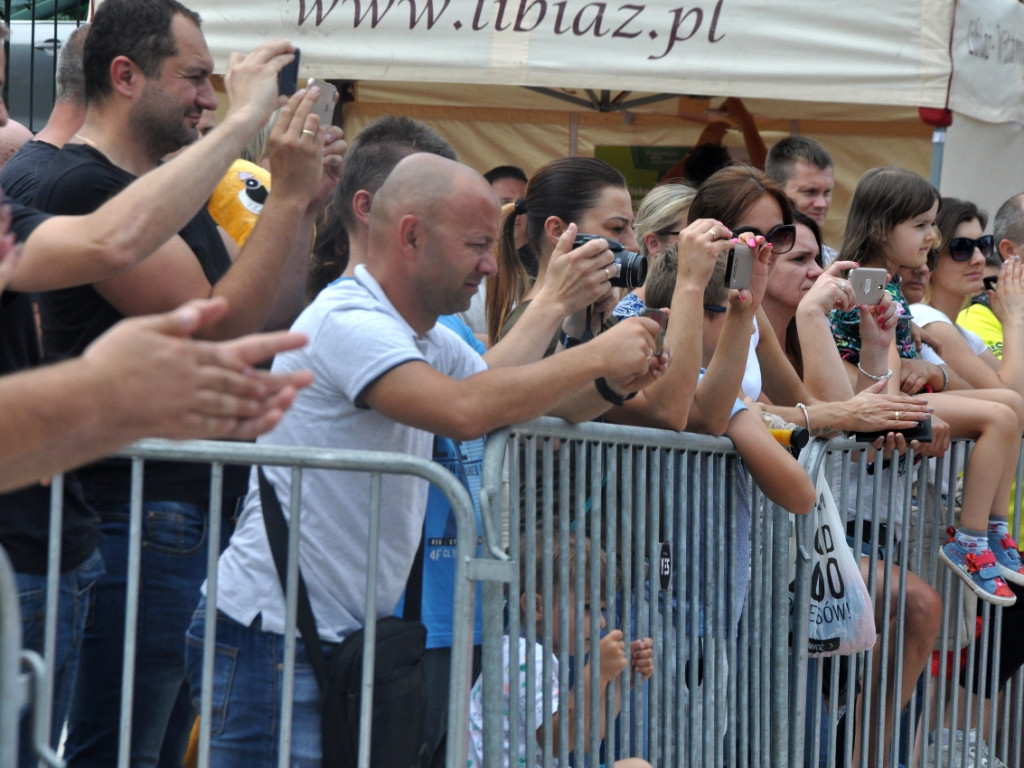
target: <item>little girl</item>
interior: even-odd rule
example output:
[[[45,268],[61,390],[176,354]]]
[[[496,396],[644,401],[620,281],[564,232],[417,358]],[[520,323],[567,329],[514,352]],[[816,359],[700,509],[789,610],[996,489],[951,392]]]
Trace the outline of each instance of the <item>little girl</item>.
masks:
[[[929,391],[928,400],[934,411],[935,442],[921,451],[934,456],[945,452],[944,425],[948,424],[948,435],[976,440],[964,477],[961,525],[940,550],[940,557],[980,598],[997,605],[1012,605],[1016,598],[1004,581],[1005,576],[1017,581],[1024,576],[1015,553],[1003,551],[1002,543],[1007,537],[1006,509],[1020,449],[1021,399],[1009,390],[967,390],[947,393],[948,376],[940,367],[921,361],[911,337],[911,313],[896,278],[886,288],[901,306],[888,370],[864,370],[860,360],[860,329],[858,309],[834,313],[830,319],[836,341],[856,388],[887,379],[890,392]],[[940,200],[938,193],[926,180],[907,170],[887,167],[871,169],[860,179],[852,199],[840,258],[868,266],[885,268],[890,275],[896,275],[899,269],[916,269],[925,264],[929,252],[936,244],[935,222]]]

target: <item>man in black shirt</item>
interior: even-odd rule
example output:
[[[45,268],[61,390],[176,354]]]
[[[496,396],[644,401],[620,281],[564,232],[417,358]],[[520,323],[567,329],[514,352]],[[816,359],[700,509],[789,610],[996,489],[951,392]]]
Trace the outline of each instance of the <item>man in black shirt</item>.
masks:
[[[271,163],[275,186],[250,237],[235,259],[205,208],[145,262],[114,277],[82,287],[41,295],[44,352],[57,361],[77,354],[121,317],[164,311],[192,298],[227,297],[229,310],[203,334],[208,338],[227,339],[266,328],[282,301],[287,322],[299,309],[304,273],[315,216],[337,177],[321,172],[325,140],[337,145],[338,133],[321,130],[302,100],[284,107],[271,135]],[[163,157],[196,140],[201,112],[217,107],[210,80],[213,64],[195,14],[173,0],[107,0],[95,13],[85,47],[86,120],[76,136],[56,155],[37,191],[36,207],[53,213],[84,213],[157,167]],[[178,764],[187,744],[190,718],[172,718],[172,710],[185,682],[183,636],[194,610],[205,571],[210,468],[182,463],[147,462],[144,480],[142,573],[133,701],[131,763],[155,766],[163,749]],[[97,583],[93,623],[83,638],[80,664],[69,715],[66,756],[70,766],[112,765],[117,759],[131,477],[128,462],[103,461],[78,471],[86,502],[99,513],[104,537],[100,545],[107,572]],[[225,496],[244,495],[245,475],[226,481]],[[293,295],[281,296],[289,284],[301,289]]]
[[[13,259],[10,239],[0,244],[0,288],[9,288],[0,297],[0,398],[5,416],[0,428],[0,489],[7,490],[105,454],[139,437],[251,437],[273,424],[292,397],[294,382],[252,379],[244,370],[258,360],[297,343],[295,338],[280,336],[219,345],[191,341],[183,337],[215,323],[226,313],[223,299],[192,306],[160,318],[142,319],[119,325],[82,358],[34,371],[17,373],[40,362],[28,293],[105,279],[139,262],[181,227],[201,206],[238,153],[278,103],[276,74],[292,57],[290,44],[276,40],[233,62],[226,85],[231,102],[227,115],[210,138],[128,188],[87,216],[48,216],[12,202],[0,215],[0,232],[10,231],[21,244],[20,258]],[[73,643],[83,624],[89,581],[96,575],[95,524],[73,481],[65,483],[60,589],[74,596],[59,606],[57,655],[51,671],[55,678],[54,739],[60,734],[76,651]],[[46,543],[49,527],[49,490],[39,483],[0,495],[0,541],[16,565],[26,647],[42,650],[35,609],[45,597]],[[21,765],[35,765],[28,738],[21,738]],[[0,101],[0,126],[8,117]],[[0,48],[0,81],[6,67]],[[0,39],[8,33],[0,23]]]
[[[17,152],[0,170],[0,185],[6,198],[28,205],[32,204],[39,181],[53,156],[80,128],[85,116],[85,101],[82,59],[88,24],[83,24],[72,33],[60,50],[56,75],[55,103],[46,125],[30,140],[23,144]]]

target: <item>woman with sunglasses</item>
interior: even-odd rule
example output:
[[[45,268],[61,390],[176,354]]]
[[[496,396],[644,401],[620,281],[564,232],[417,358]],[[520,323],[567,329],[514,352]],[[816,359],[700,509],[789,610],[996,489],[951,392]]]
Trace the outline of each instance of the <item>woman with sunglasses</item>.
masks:
[[[987,291],[990,304],[1002,317],[1004,333],[1004,355],[1002,360],[996,357],[976,334],[959,326],[954,319],[965,304],[982,291],[986,262],[994,251],[993,235],[982,235],[988,217],[971,202],[952,198],[944,198],[936,222],[942,237],[942,248],[930,252],[928,259],[931,275],[925,303],[910,307],[916,322],[942,344],[942,357],[974,388],[1009,388],[1024,396],[1024,287],[1021,262],[1016,259],[1007,260],[1002,266],[997,290]]]
[[[997,605],[1011,605],[1017,600],[1003,579],[1024,583],[1024,571],[1015,547],[1007,546],[1006,508],[1020,450],[1024,402],[1017,393],[1003,388],[947,392],[944,380],[927,397],[935,411],[933,434],[937,423],[946,423],[949,435],[975,440],[964,478],[961,526],[940,550],[940,558],[982,599]],[[937,238],[934,226],[941,202],[938,193],[926,180],[905,169],[886,167],[869,170],[859,181],[850,206],[841,257],[868,266],[884,267],[890,275],[925,264]],[[892,388],[899,379],[895,375],[905,360],[916,360],[919,356],[910,334],[911,312],[896,279],[886,288],[902,306],[888,371],[866,369],[860,357],[861,342],[855,310],[832,314],[833,332],[851,374],[889,380]],[[949,442],[943,439],[922,447],[922,454],[942,456]]]
[[[824,274],[815,263],[822,247],[814,229],[796,225],[790,201],[779,186],[763,173],[750,167],[736,166],[717,172],[698,191],[689,216],[715,216],[731,228],[731,235],[762,237],[774,265],[766,277],[765,302],[757,314],[755,357],[749,365],[763,382],[760,407],[794,424],[806,424],[813,436],[830,434],[839,429],[872,430],[912,427],[927,415],[929,408],[922,400],[893,392],[885,393],[881,383],[865,380],[870,388],[856,397],[832,338],[826,315],[831,308],[848,309],[854,304],[853,287],[835,273],[843,264]],[[919,578],[907,572],[906,614],[902,630],[902,672],[876,658],[876,675],[887,668],[888,689],[883,721],[886,746],[890,739],[896,710],[903,708],[912,696],[916,679],[927,662],[938,627],[938,595]],[[872,307],[865,312],[860,336],[871,340],[865,359],[885,361],[896,329],[891,309]],[[783,349],[785,328],[794,317],[799,325],[803,379]],[[780,282],[774,282],[779,265],[797,281],[796,294],[802,294],[787,310],[781,307],[787,303]],[[876,625],[898,621],[898,599],[886,601],[876,600]],[[876,441],[875,447],[889,451],[906,447],[902,437],[891,434]],[[717,306],[706,306],[705,327],[716,324]],[[777,331],[768,312],[771,293],[777,298],[772,312],[781,325]],[[803,277],[788,258],[790,253],[806,268]],[[902,701],[895,697],[896,680],[901,683]],[[896,569],[891,584],[898,584],[902,578]],[[806,290],[802,290],[808,271],[811,276]],[[888,617],[881,612],[887,604],[891,608]],[[711,360],[708,376],[718,361]],[[755,394],[745,386],[746,396]]]
[[[791,423],[806,424],[812,436],[826,435],[840,429],[866,430],[907,428],[923,419],[919,406],[909,402],[899,409],[863,409],[860,402],[850,407],[846,402],[854,393],[846,379],[822,309],[807,313],[803,339],[805,367],[799,374],[784,351],[764,306],[758,306],[746,331],[751,337],[751,349],[742,391],[751,399],[769,403],[766,408]],[[716,218],[731,228],[731,238],[755,239],[758,254],[774,264],[791,252],[797,241],[797,228],[794,223],[792,205],[780,186],[763,172],[748,166],[733,166],[717,172],[701,186],[690,209],[690,218]],[[830,271],[812,300],[843,308],[852,307],[853,287]],[[731,313],[723,306],[705,306],[705,326],[725,325]],[[865,320],[868,334],[884,332],[885,310],[873,310]],[[767,285],[762,284],[753,304],[760,305]],[[902,418],[893,420],[897,410]]]

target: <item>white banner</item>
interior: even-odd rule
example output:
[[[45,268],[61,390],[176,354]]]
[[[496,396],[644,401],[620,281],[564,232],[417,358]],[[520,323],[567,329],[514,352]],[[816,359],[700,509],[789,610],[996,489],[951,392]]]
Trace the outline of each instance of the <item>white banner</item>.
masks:
[[[651,91],[685,94],[913,106],[945,106],[950,71],[949,34],[953,10],[949,0],[806,0],[794,3],[744,0],[195,0],[187,4],[202,15],[207,39],[221,72],[231,51],[249,49],[268,37],[286,37],[302,49],[302,75],[347,79],[497,84]]]
[[[949,105],[951,109],[991,123],[1015,122],[1024,124],[1024,5],[1018,2],[999,2],[992,0],[958,0],[952,44],[954,69],[950,92]]]

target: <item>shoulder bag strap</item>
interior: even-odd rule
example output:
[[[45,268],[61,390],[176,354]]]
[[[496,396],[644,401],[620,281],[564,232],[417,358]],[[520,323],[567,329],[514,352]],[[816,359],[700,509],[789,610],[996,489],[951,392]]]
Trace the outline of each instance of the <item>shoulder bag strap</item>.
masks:
[[[287,595],[286,578],[288,526],[275,491],[267,479],[262,468],[257,466],[263,518],[271,551],[283,590]],[[297,624],[311,664],[316,675],[321,692],[325,691],[327,686],[327,675],[323,651],[307,591],[300,570],[298,574],[298,601]]]

